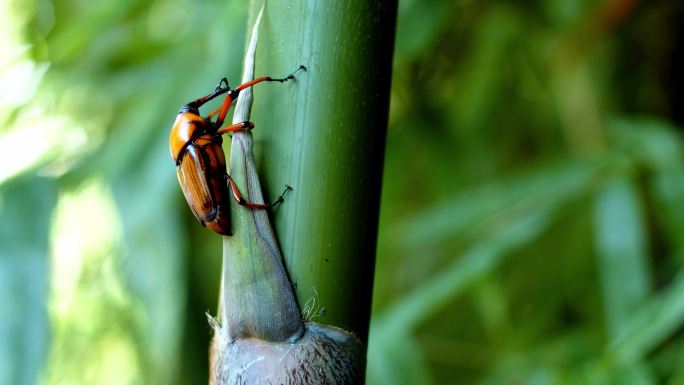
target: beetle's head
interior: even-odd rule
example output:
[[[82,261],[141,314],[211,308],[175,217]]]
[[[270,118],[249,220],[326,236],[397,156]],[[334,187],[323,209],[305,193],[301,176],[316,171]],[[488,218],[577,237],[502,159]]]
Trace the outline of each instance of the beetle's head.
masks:
[[[179,115],[188,112],[197,115],[199,115],[199,111],[197,108],[189,106],[190,105],[185,105],[181,107],[178,113]]]

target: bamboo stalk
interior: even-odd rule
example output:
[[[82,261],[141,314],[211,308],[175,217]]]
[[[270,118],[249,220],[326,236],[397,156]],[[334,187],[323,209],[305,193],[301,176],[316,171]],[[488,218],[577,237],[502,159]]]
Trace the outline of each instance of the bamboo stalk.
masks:
[[[277,383],[306,384],[354,384],[363,383],[365,363],[363,343],[352,333],[340,328],[303,319],[296,301],[266,212],[233,205],[232,213],[234,236],[224,237],[224,252],[219,320],[209,319],[215,331],[211,363],[210,383],[215,385]],[[250,132],[239,132],[232,137],[230,168],[233,178],[247,200],[257,203],[263,202],[259,178],[256,172],[252,149],[252,137]],[[258,27],[262,16],[263,8],[256,22],[246,58],[243,82],[253,79],[254,57]],[[240,95],[233,122],[237,123],[249,119],[252,97],[251,90]],[[377,227],[377,207],[375,207],[374,222]],[[370,299],[370,290],[365,293]],[[367,308],[365,322],[367,328]]]
[[[300,306],[309,305],[316,321],[351,330],[363,340],[367,338],[375,257],[382,168],[387,123],[396,7],[396,0],[369,1],[365,0],[337,1],[270,0],[265,11],[256,63],[259,74],[285,75],[303,63],[309,70],[298,76],[296,82],[278,87],[257,88],[253,115],[256,154],[267,197],[275,197],[286,183],[295,189],[273,214],[274,224],[283,252],[286,267],[294,286]],[[250,3],[253,14],[262,5],[260,0]]]

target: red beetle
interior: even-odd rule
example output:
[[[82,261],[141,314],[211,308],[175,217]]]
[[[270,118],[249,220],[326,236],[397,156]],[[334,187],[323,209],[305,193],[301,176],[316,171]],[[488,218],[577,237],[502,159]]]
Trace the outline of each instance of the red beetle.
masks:
[[[253,124],[249,122],[238,123],[221,128],[230,107],[241,91],[261,82],[283,82],[294,79],[294,74],[301,69],[307,70],[303,65],[294,72],[281,80],[268,77],[258,78],[231,89],[226,79],[222,79],[214,91],[208,95],[190,102],[181,108],[172,127],[170,137],[170,152],[176,164],[177,176],[185,197],[193,213],[202,225],[222,235],[231,235],[230,208],[228,185],[230,185],[234,198],[240,205],[257,209],[268,209],[283,201],[283,197],[289,188],[272,204],[259,204],[246,202],[242,197],[238,188],[227,172],[225,158],[222,148],[222,134],[253,128]],[[210,121],[213,113],[206,117],[200,117],[199,108],[204,104],[222,94],[227,94],[218,112],[218,116],[215,122]]]

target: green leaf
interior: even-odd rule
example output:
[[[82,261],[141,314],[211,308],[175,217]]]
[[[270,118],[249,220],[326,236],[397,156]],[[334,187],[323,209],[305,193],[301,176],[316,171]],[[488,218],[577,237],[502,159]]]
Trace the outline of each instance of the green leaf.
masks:
[[[450,301],[480,279],[497,267],[504,257],[511,251],[532,240],[540,234],[550,221],[557,206],[552,204],[540,207],[535,211],[499,224],[492,234],[483,242],[476,244],[457,259],[438,273],[374,318],[373,322],[378,324],[378,330],[387,329],[405,333],[422,321],[428,318]]]
[[[607,326],[610,335],[615,336],[622,330],[630,315],[649,295],[651,285],[648,266],[648,246],[639,194],[634,186],[628,178],[617,178],[603,186],[596,199],[594,213],[594,221],[596,245],[603,292],[603,297]]]
[[[482,224],[493,216],[502,217],[517,217],[522,213],[532,210],[541,203],[556,205],[579,197],[590,192],[597,178],[605,169],[605,159],[599,159],[584,161],[567,160],[560,162],[510,178],[491,183],[486,186],[467,190],[452,198],[436,204],[416,214],[402,220],[386,231],[386,236],[380,241],[398,244],[399,248],[435,244],[478,230]]]
[[[641,360],[654,348],[668,339],[684,325],[684,273],[679,272],[675,280],[662,292],[652,297],[638,308],[625,324],[619,336],[612,339],[607,350],[607,359],[625,365],[631,365]]]

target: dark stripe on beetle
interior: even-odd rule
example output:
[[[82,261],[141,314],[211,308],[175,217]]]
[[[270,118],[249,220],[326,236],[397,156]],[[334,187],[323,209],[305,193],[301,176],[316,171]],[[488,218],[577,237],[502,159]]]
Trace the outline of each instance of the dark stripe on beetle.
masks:
[[[211,164],[208,158],[208,156],[204,148],[198,147],[198,152],[201,154],[204,165],[205,178],[207,182],[210,194],[212,206],[212,212],[217,211],[218,205],[217,199],[216,199],[214,191],[214,187],[212,181],[211,174],[209,171],[209,165]],[[214,218],[216,215],[214,213]]]

